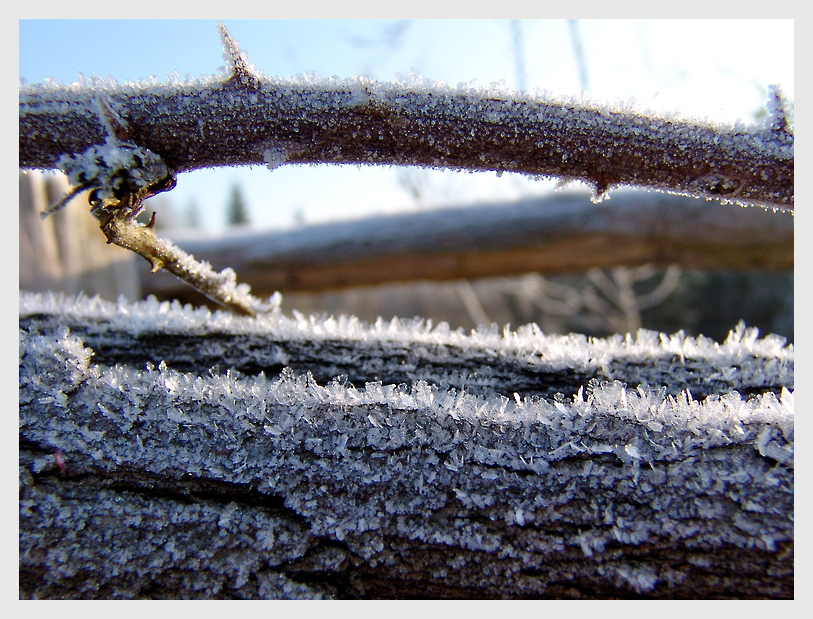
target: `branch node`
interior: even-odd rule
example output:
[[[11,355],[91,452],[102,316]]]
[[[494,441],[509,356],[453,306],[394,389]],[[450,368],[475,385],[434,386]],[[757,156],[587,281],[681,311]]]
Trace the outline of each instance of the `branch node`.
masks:
[[[593,191],[590,198],[592,203],[597,204],[602,202],[606,199],[610,199],[609,192],[611,184],[603,180],[595,179],[593,185]]]
[[[742,182],[738,179],[728,175],[718,172],[712,172],[693,179],[689,184],[689,190],[694,194],[700,194],[704,196],[735,196],[742,186]]]

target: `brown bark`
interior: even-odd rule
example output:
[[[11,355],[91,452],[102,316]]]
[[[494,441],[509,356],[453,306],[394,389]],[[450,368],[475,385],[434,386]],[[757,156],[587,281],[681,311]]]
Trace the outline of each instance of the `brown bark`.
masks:
[[[780,95],[775,92],[766,126],[718,126],[698,120],[665,117],[590,103],[503,92],[407,84],[380,84],[361,78],[338,81],[290,81],[251,74],[235,45],[227,39],[227,48],[233,59],[229,76],[184,84],[75,87],[33,85],[20,90],[20,168],[54,168],[60,155],[78,153],[103,141],[106,133],[94,102],[98,94],[127,124],[131,141],[159,155],[174,172],[224,165],[341,164],[406,165],[478,171],[494,170],[585,181],[593,186],[598,197],[614,186],[627,185],[793,210],[793,136]]]

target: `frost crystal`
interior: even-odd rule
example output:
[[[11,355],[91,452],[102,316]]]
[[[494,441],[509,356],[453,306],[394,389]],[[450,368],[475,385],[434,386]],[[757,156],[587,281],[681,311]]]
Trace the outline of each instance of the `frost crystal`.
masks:
[[[758,548],[774,554],[792,544],[794,434],[793,351],[779,338],[739,326],[725,342],[648,332],[604,339],[546,335],[531,325],[514,330],[479,329],[468,334],[422,321],[381,320],[369,326],[353,318],[274,314],[251,319],[153,300],[114,304],[95,299],[23,293],[20,298],[20,445],[43,445],[61,454],[69,472],[107,476],[123,469],[144,479],[195,479],[255,491],[259,497],[281,497],[294,518],[246,503],[193,503],[169,514],[160,531],[177,531],[204,521],[213,558],[232,557],[221,568],[246,587],[259,570],[314,553],[315,540],[326,540],[369,563],[398,561],[398,547],[443,547],[444,563],[432,568],[450,575],[449,564],[465,565],[488,552],[489,574],[466,571],[477,585],[522,594],[523,570],[534,569],[556,582],[558,561],[566,561],[569,569],[644,594],[675,580],[656,566],[638,564],[650,546],[714,548],[716,553]],[[664,386],[692,362],[722,388],[700,398],[683,388],[671,393]],[[545,380],[576,378],[570,395],[542,396],[518,385],[519,377],[537,370]],[[162,555],[148,555],[151,567],[183,565],[191,541],[159,544]],[[124,517],[116,501],[106,496],[93,504],[110,528]],[[759,375],[772,387],[752,397],[724,387],[751,382]],[[57,462],[37,453],[20,479],[49,472]],[[161,509],[130,504],[125,517],[155,518]],[[449,367],[477,367],[496,367],[493,375],[448,372]],[[74,516],[90,524],[74,529],[88,536],[95,526],[84,513]],[[587,378],[611,370],[627,380]],[[509,374],[510,394],[502,394],[500,372]],[[360,374],[355,380],[331,371],[338,367]],[[286,532],[297,521],[308,523],[298,534]],[[229,539],[245,549],[230,554]],[[236,371],[246,359],[254,372]],[[689,565],[679,578],[696,578]],[[33,505],[20,517],[37,518]],[[723,377],[737,367],[738,378]],[[141,544],[133,553],[151,552]]]
[[[78,155],[62,155],[57,162],[57,167],[67,174],[69,183],[75,186],[93,186],[99,188],[98,196],[99,200],[116,199],[121,190],[133,191],[152,186],[168,176],[168,169],[161,158],[147,149],[108,138],[103,145],[94,145]]]
[[[263,151],[263,159],[266,165],[269,170],[274,170],[285,162],[287,155],[286,150],[279,148],[269,148]]]

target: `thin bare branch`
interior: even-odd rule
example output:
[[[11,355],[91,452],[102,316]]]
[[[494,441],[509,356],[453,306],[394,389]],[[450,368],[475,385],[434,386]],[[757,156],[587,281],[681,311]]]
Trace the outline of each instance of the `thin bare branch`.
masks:
[[[645,294],[638,296],[637,301],[637,305],[639,309],[646,309],[658,305],[674,291],[680,279],[683,270],[677,265],[672,264],[668,266],[661,280],[654,290]],[[654,268],[648,273],[647,277],[651,276],[654,272]]]
[[[141,225],[124,209],[118,209],[107,219],[101,223],[101,228],[109,242],[132,251],[143,257],[150,263],[152,272],[163,269],[190,285],[214,301],[241,315],[254,316],[272,308],[250,294],[247,284],[237,285],[235,271],[229,268],[218,273],[214,271],[208,263],[200,262],[167,240],[159,239],[155,233],[155,212],[147,226]]]
[[[155,233],[155,212],[147,226],[140,225],[135,219],[143,209],[144,200],[155,194],[172,189],[175,185],[175,178],[159,155],[128,140],[131,136],[127,122],[119,116],[105,96],[97,94],[95,101],[96,114],[106,132],[104,144],[91,146],[79,154],[62,156],[57,163],[75,186],[67,195],[42,213],[43,218],[55,213],[80,191],[92,188],[88,201],[92,207],[91,212],[98,220],[108,242],[139,254],[151,264],[151,273],[163,268],[214,301],[240,314],[253,316],[273,309],[273,305],[264,303],[250,294],[247,284],[237,285],[235,272],[229,268],[217,274],[207,263],[201,263],[169,242],[158,239]],[[232,50],[227,44],[227,50],[237,55],[236,47]]]

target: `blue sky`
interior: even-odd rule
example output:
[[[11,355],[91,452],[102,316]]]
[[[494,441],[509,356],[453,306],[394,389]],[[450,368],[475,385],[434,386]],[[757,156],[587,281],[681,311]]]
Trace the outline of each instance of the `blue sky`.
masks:
[[[579,94],[583,85],[574,49],[571,27],[566,20],[521,20],[518,28],[508,20],[223,20],[255,67],[268,75],[284,77],[312,71],[323,77],[368,75],[385,82],[412,70],[426,78],[453,84],[475,80],[483,86],[503,79],[510,88],[545,89],[563,94]],[[590,96],[598,100],[639,99],[649,107],[730,121],[749,118],[763,105],[766,84],[779,83],[791,99],[794,93],[793,20],[579,20],[577,24]],[[222,230],[230,186],[240,183],[255,227],[263,229],[290,227],[297,221],[316,222],[475,200],[498,200],[551,190],[552,184],[510,175],[431,172],[407,173],[403,169],[344,166],[283,166],[271,172],[262,167],[205,170],[181,175],[177,187],[164,198],[179,217],[194,202],[208,231]],[[176,70],[181,77],[214,74],[225,63],[214,20],[21,20],[19,32],[20,76],[33,83],[54,77],[64,83],[75,81],[79,72],[87,76],[111,76],[120,82],[156,76],[160,81]],[[425,196],[418,205],[406,189],[406,177],[418,182]]]

